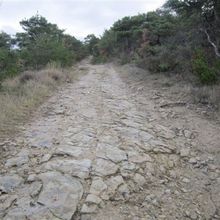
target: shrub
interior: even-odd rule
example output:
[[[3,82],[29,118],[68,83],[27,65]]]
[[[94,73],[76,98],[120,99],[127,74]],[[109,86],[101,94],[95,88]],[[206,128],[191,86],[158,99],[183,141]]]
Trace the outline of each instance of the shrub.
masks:
[[[20,70],[20,68],[17,64],[17,58],[15,52],[13,52],[7,49],[1,48],[0,49],[0,81],[7,77],[12,77],[16,75]]]
[[[220,60],[218,59],[219,60],[215,60],[214,65],[214,67],[217,73],[219,74],[220,72]]]
[[[29,71],[25,72],[24,73],[20,75],[19,80],[21,83],[26,83],[27,81],[34,80],[35,79],[35,75],[31,72],[27,72]]]
[[[158,68],[159,72],[165,72],[169,71],[170,67],[168,63],[162,63],[158,65]]]
[[[107,62],[107,60],[108,60],[106,56],[100,56],[102,55],[98,56],[93,56],[91,62],[93,64],[99,64]]]
[[[211,67],[209,67],[209,65],[207,61],[203,51],[202,50],[198,50],[195,55],[192,61],[192,66],[193,72],[197,74],[199,77],[200,81],[204,84],[211,84],[216,82],[217,80],[217,76],[215,68]]]
[[[207,104],[212,106],[219,110],[220,106],[220,89],[218,85],[211,85],[213,86],[207,85],[203,85],[199,87],[192,87],[190,92],[191,92],[193,99],[195,103],[199,103],[207,105]]]
[[[130,55],[125,54],[121,54],[120,59],[120,64],[123,65],[129,63],[131,60],[129,56]]]

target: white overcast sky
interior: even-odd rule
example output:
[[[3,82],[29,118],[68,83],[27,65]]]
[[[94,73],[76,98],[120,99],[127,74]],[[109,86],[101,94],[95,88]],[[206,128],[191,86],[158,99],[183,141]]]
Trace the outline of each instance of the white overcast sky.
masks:
[[[130,16],[154,10],[163,5],[166,0],[0,0],[0,30],[12,34],[22,30],[18,22],[25,18],[29,18],[37,13],[47,18],[49,22],[57,24],[59,28],[64,29],[66,33],[73,35],[77,38],[82,40],[86,35],[93,33],[97,36],[101,35],[105,29],[107,29],[117,20],[125,16]]]

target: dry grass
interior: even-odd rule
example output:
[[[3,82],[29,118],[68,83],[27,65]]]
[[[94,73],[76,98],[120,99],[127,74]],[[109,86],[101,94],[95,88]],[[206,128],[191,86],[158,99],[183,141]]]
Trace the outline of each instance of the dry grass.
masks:
[[[156,91],[157,90],[165,96],[163,97],[169,97],[169,100],[173,102],[182,102],[190,104],[194,104],[194,107],[199,109],[202,111],[207,112],[207,115],[212,116],[214,119],[219,121],[220,117],[220,84],[205,86],[198,83],[194,83],[190,82],[182,77],[182,74],[180,74],[172,75],[174,74],[166,75],[164,73],[160,73],[152,74],[152,73],[140,68],[138,68],[134,65],[128,64],[121,67],[117,71],[128,73],[128,75],[125,74],[124,80],[130,78],[130,81],[135,82],[135,81],[143,83],[144,87],[152,88]]]
[[[28,119],[32,112],[56,89],[60,85],[65,82],[71,82],[75,77],[74,71],[72,70],[67,71],[60,68],[53,64],[49,64],[46,69],[39,71],[27,71],[12,79],[8,79],[3,82],[1,87],[0,96],[0,137],[8,136],[18,130],[20,125]]]
[[[194,101],[197,103],[199,103],[207,105],[207,104],[212,106],[219,110],[220,108],[220,85],[215,85],[213,86],[204,86],[193,88],[191,88],[191,93],[194,98]]]

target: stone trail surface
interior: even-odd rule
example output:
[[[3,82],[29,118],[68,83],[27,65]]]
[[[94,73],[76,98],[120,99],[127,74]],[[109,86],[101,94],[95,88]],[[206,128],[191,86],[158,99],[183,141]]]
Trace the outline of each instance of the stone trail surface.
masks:
[[[147,94],[140,90],[134,81],[125,82],[126,75],[111,64],[94,66],[84,63],[84,68],[87,68],[88,73],[80,78],[80,80],[68,85],[51,98],[40,108],[32,122],[24,128],[23,134],[13,142],[5,142],[6,154],[1,165],[0,186],[0,219],[7,220],[21,220],[25,219],[36,220],[60,219],[64,220],[77,219],[87,220],[150,219],[220,219],[220,180],[219,163],[219,152],[214,154],[207,153],[197,149],[199,142],[195,132],[184,129],[174,128],[163,118],[167,110],[158,111],[155,100],[151,93]],[[165,124],[160,123],[164,120]]]

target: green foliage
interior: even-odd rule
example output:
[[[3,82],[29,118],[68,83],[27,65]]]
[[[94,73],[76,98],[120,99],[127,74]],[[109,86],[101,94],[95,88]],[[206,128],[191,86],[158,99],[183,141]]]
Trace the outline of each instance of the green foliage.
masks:
[[[159,72],[166,72],[170,70],[170,67],[168,63],[162,63],[158,65]]]
[[[109,60],[104,56],[93,56],[91,62],[93,64],[99,64],[107,62]]]
[[[74,60],[78,60],[82,57],[78,55],[80,50],[82,46],[81,42],[77,41],[73,36],[63,34],[63,30],[61,30],[54,24],[49,23],[44,17],[37,15],[25,20],[21,21],[20,23],[26,32],[24,33],[17,33],[17,44],[19,45],[21,53],[21,58],[24,60],[25,66],[30,66],[34,68],[38,68],[44,66],[49,62],[53,61],[60,62],[62,66],[67,66],[73,64]]]
[[[216,72],[214,68],[209,66],[203,51],[201,50],[197,50],[195,56],[192,61],[192,66],[193,70],[199,77],[200,81],[204,84],[211,84],[216,82],[217,78]]]
[[[101,39],[98,44],[98,47],[99,51],[98,55],[100,55],[108,57],[110,55],[114,54],[114,50],[116,50],[117,49],[116,44],[117,43],[116,38],[117,37],[115,32],[114,32],[110,30],[108,32],[106,29]]]
[[[157,44],[161,44],[160,39],[160,38],[169,36],[174,33],[173,32],[175,28],[176,19],[175,16],[172,15],[166,12],[165,12],[158,10],[155,12],[151,12],[147,13],[147,22],[146,27],[149,29],[150,33],[157,36]]]
[[[73,36],[69,36],[71,35],[64,34],[62,37],[63,46],[69,51],[72,53],[73,57],[76,61],[79,61],[84,58],[87,54],[86,48],[82,43],[82,42],[78,40]]]
[[[1,32],[0,35],[0,81],[5,78],[14,76],[19,71],[19,67],[16,62],[17,54],[11,50],[11,43],[12,39],[11,39],[10,35],[7,34],[3,32]]]
[[[153,72],[169,72],[181,74],[186,78],[192,79],[192,63],[193,65],[193,70],[202,82],[207,84],[215,82],[220,74],[220,67],[212,60],[216,59],[213,47],[208,40],[204,30],[209,34],[216,47],[220,49],[220,7],[219,0],[168,0],[161,8],[155,11],[123,18],[115,22],[109,30],[106,30],[96,45],[96,51],[94,60],[110,59],[115,57],[119,58],[122,64],[130,62],[134,62],[142,67],[146,68]],[[203,48],[207,51],[202,60],[200,56],[192,59],[196,48]],[[191,64],[190,60],[193,60]]]
[[[29,36],[29,37],[34,39],[37,36],[43,34],[41,33],[45,33],[53,35],[57,34],[60,35],[63,33],[63,30],[59,30],[56,24],[52,24],[47,21],[46,18],[43,17],[38,14],[34,15],[36,16],[33,16],[29,19],[25,19],[20,22],[20,24],[22,27],[26,32]]]
[[[37,14],[29,19],[25,19],[20,22],[24,32],[16,34],[15,38],[11,38],[8,34],[4,33],[0,33],[0,80],[4,79],[4,78],[16,75],[18,73],[27,69],[38,69],[43,67],[52,62],[58,63],[62,66],[69,66],[85,57],[87,55],[85,47],[82,42],[78,40],[74,37],[66,34],[64,34],[64,30],[59,29],[57,25],[49,22],[43,17]]]
[[[10,49],[11,45],[11,40],[12,40],[10,36],[11,35],[6,34],[5,32],[1,32],[0,35],[0,48]]]
[[[87,35],[87,37],[85,39],[85,45],[89,54],[96,56],[99,54],[97,54],[98,52],[97,45],[99,41],[99,37],[98,39],[94,34],[89,34],[91,35]]]
[[[33,47],[24,48],[21,52],[21,57],[25,62],[25,66],[31,66],[35,68],[38,68],[44,66],[51,61],[60,62],[62,66],[66,66],[71,65],[74,59],[74,54],[64,46],[64,44],[56,39],[52,38],[49,38],[49,36],[43,36],[35,40],[35,43],[31,46]]]
[[[218,5],[218,0],[169,0],[165,3],[165,7],[173,10],[179,14],[185,16],[189,16],[195,13],[199,13],[203,16],[209,17],[212,16],[215,9]]]
[[[218,59],[217,58],[214,62],[214,67],[217,73],[219,73],[220,76],[220,60]]]
[[[130,57],[126,54],[121,54],[120,59],[120,64],[123,65],[124,65],[131,62],[131,57]]]
[[[173,32],[174,28],[174,24],[176,20],[175,16],[165,12],[159,11],[154,12],[150,12],[146,14],[140,14],[136,16],[126,17],[123,18],[114,23],[112,27],[109,30],[105,31],[98,43],[98,47],[99,51],[98,56],[103,55],[103,53],[106,57],[115,56],[119,56],[119,54],[126,53],[126,60],[132,60],[132,54],[140,49],[144,52],[142,46],[145,41],[149,41],[148,47],[145,47],[147,53],[155,52],[149,50],[153,48],[149,45],[160,45],[163,37],[170,36]],[[123,59],[125,57],[120,55]]]

